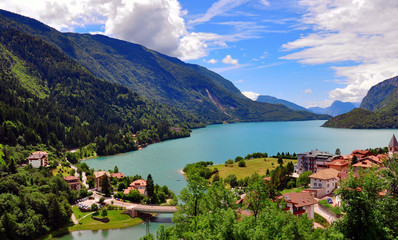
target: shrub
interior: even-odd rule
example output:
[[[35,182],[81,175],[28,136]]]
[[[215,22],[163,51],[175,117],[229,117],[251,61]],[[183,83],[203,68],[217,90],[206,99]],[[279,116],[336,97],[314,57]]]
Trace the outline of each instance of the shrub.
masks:
[[[244,160],[240,160],[238,164],[239,167],[246,167],[246,164]]]
[[[238,156],[235,158],[235,162],[238,162],[242,160],[244,158],[240,156]]]
[[[91,211],[98,211],[98,205],[95,203],[94,202],[91,206]]]

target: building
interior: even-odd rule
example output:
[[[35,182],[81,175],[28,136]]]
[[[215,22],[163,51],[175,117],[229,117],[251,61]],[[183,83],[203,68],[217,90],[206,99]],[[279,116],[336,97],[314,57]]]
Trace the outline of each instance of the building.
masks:
[[[350,163],[351,162],[343,159],[336,159],[329,162],[328,162],[325,164],[329,167],[327,168],[331,168],[341,172],[345,172],[348,171],[349,165]]]
[[[289,193],[283,194],[283,197],[287,204],[287,207],[283,210],[287,211],[291,211],[290,212],[297,216],[301,216],[303,214],[307,214],[307,218],[313,219],[314,217],[314,206],[317,202],[317,200],[308,192],[301,192],[297,193],[295,192],[291,192],[293,193]]]
[[[26,159],[28,160],[28,164],[32,165],[32,167],[37,168],[41,167],[42,165],[43,167],[47,166],[48,157],[48,153],[43,151],[36,151],[38,152],[34,152]]]
[[[137,180],[136,180],[131,183],[129,188],[127,189],[131,188],[131,190],[136,189],[141,193],[139,194],[146,195],[147,195],[146,191],[147,181],[143,179],[139,179]]]
[[[81,188],[81,182],[80,184],[79,178],[78,178],[74,176],[65,176],[67,177],[63,177],[63,178],[68,184],[71,190],[75,190],[79,191]]]
[[[117,173],[111,173],[111,176],[117,179],[120,179],[125,177],[125,175],[123,173],[119,172]]]
[[[310,180],[310,188],[305,191],[307,191],[312,193],[314,197],[320,198],[333,192],[336,187],[337,189],[339,177],[338,176],[340,172],[340,171],[337,170],[332,168],[328,168],[320,171],[309,176]]]
[[[362,161],[357,163],[351,166],[355,167],[354,168],[354,172],[356,172],[360,170],[361,169],[365,169],[369,168],[378,167],[378,165],[369,160],[364,160]]]
[[[108,177],[108,181],[111,176],[109,172],[105,171],[96,171],[98,172],[94,172],[95,180],[95,186],[98,191],[101,191],[101,185],[103,180],[105,176]]]
[[[389,143],[388,148],[388,156],[391,157],[394,155],[398,155],[398,141],[396,139],[394,133]]]
[[[322,169],[327,168],[327,167],[326,163],[331,161],[333,157],[333,155],[327,152],[318,150],[311,150],[313,151],[297,154],[297,162],[295,165],[295,172],[301,173],[304,171],[310,171],[314,173],[318,171],[318,168]]]

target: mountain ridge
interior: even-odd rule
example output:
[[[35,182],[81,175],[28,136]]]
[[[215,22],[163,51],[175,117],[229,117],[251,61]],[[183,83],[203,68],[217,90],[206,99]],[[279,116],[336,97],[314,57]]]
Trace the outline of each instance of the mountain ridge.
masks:
[[[317,107],[311,107],[307,109],[310,111],[319,114],[327,114],[333,116],[335,116],[346,113],[356,108],[355,104],[350,102],[344,102],[337,100],[331,104],[331,106],[325,108]]]
[[[266,95],[261,95],[255,100],[259,102],[260,102],[276,104],[281,104],[293,110],[298,111],[307,111],[309,110],[305,108],[292,102],[282,99],[277,98],[272,96]]]
[[[278,105],[256,103],[244,97],[232,83],[221,76],[203,67],[185,63],[178,59],[167,56],[139,45],[101,35],[97,35],[70,33],[61,33],[33,19],[1,10],[0,15],[0,28],[13,28],[42,39],[51,44],[92,72],[96,76],[110,82],[121,84],[138,93],[148,99],[189,112],[208,124],[212,123],[250,121],[275,121],[298,120],[327,119],[327,115],[318,115],[305,112],[296,112]]]

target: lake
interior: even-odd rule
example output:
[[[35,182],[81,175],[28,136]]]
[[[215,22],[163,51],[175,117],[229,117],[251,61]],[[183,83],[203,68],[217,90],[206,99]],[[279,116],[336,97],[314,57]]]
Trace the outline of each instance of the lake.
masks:
[[[171,140],[150,145],[142,150],[111,156],[92,159],[85,161],[91,168],[104,170],[113,169],[116,164],[120,171],[127,175],[139,174],[145,179],[150,172],[154,180],[155,184],[166,185],[177,194],[186,184],[185,177],[179,172],[186,164],[201,161],[212,161],[216,164],[224,162],[230,158],[234,159],[238,155],[243,157],[254,152],[266,152],[271,155],[281,152],[298,153],[316,149],[323,150],[334,153],[336,148],[340,148],[342,154],[349,154],[352,150],[381,147],[387,146],[393,133],[398,133],[398,129],[386,129],[368,130],[324,128],[320,127],[325,121],[294,121],[290,122],[241,123],[218,125],[213,125],[192,131],[191,137],[187,138]],[[86,231],[73,233],[61,239],[88,239],[92,237],[96,239],[124,239],[125,234],[131,239],[137,239],[145,235],[145,225],[138,225],[131,228],[98,232]],[[158,228],[158,223],[154,223],[152,230]]]

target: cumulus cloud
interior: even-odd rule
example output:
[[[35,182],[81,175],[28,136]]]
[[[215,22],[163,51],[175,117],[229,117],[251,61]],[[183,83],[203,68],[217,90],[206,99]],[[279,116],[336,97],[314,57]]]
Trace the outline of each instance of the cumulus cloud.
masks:
[[[305,94],[311,94],[312,92],[312,90],[310,89],[306,89],[305,92]]]
[[[284,50],[295,51],[283,57],[283,59],[295,60],[305,64],[346,63],[350,61],[352,66],[346,67],[333,67],[337,76],[345,80],[345,87],[335,89],[329,93],[329,98],[347,101],[360,101],[370,87],[385,79],[398,74],[397,64],[398,60],[398,27],[398,17],[398,2],[389,0],[355,0],[351,1],[339,0],[322,1],[312,0],[301,0],[300,4],[307,10],[302,22],[313,29],[313,33],[283,45]]]
[[[218,62],[216,59],[211,59],[206,62],[209,63],[214,64]]]
[[[257,100],[258,96],[261,96],[259,95],[261,94],[250,91],[246,91],[242,92],[243,95],[252,100],[255,101]]]
[[[0,0],[0,8],[15,12],[32,17],[62,31],[72,31],[77,27],[83,27],[89,24],[104,24],[104,34],[121,39],[141,44],[147,47],[168,55],[178,57],[184,60],[191,59],[197,59],[207,55],[207,49],[208,45],[225,45],[218,34],[198,32],[189,32],[183,18],[187,11],[182,9],[180,3],[176,0],[91,0],[69,1],[45,0],[26,0],[12,1]]]
[[[238,65],[238,60],[236,59],[234,59],[230,56],[232,55],[228,55],[221,61],[226,64]]]

